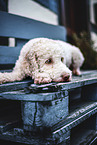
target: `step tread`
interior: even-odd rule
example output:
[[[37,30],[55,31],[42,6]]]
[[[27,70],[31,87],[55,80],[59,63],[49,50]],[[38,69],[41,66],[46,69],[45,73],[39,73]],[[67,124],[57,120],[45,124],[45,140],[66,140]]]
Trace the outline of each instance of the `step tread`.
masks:
[[[41,85],[31,84],[32,82],[31,80],[27,80],[19,82],[9,83],[0,85],[0,96],[1,96],[5,97],[4,96],[8,97],[11,96],[13,98],[21,98],[21,99],[25,97],[25,98],[29,98],[28,100],[32,98],[32,93],[34,98],[35,95],[35,98],[41,98],[39,97],[38,97],[40,94],[42,100],[44,100],[44,96],[48,96],[49,95],[50,97],[50,93],[52,94],[53,92],[53,94],[59,91],[63,91],[73,89],[87,85],[88,85],[92,84],[97,83],[97,71],[89,71],[85,72],[87,71],[81,73],[83,74],[80,76],[73,76],[73,80],[71,82],[63,83],[53,83],[45,84]],[[1,97],[0,97],[1,100],[3,98]],[[43,99],[42,97],[43,95]]]
[[[52,83],[40,85],[33,84],[32,81],[33,80],[26,80],[19,82],[8,83],[0,85],[0,96],[2,96],[2,92],[4,95],[10,94],[11,95],[24,95],[22,96],[27,95],[28,97],[28,94],[33,94],[40,95],[37,93],[50,93],[59,91],[63,91],[72,89],[80,87],[91,84],[96,83],[97,83],[97,71],[88,71],[86,72],[86,71],[81,73],[83,74],[80,76],[73,76],[73,78],[71,82],[59,83]],[[3,93],[6,92],[5,94]]]
[[[86,103],[80,106],[83,106],[79,109],[76,109],[75,111],[71,113],[64,119],[52,127],[53,133],[54,134],[61,132],[59,131],[67,132],[67,131],[81,123],[83,121],[90,117],[90,116],[95,114],[97,111],[97,102],[90,102]]]

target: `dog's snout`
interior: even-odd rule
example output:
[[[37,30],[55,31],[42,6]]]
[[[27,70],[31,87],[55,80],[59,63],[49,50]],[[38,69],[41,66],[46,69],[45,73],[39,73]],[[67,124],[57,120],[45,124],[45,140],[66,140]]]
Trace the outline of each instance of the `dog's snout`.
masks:
[[[70,81],[70,74],[63,74],[62,77],[64,81]]]

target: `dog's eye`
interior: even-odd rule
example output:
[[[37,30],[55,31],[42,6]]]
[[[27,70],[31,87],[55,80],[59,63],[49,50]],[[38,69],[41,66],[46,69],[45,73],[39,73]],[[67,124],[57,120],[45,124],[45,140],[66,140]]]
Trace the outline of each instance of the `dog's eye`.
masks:
[[[64,58],[62,57],[61,56],[61,61],[64,62]]]
[[[50,58],[44,62],[47,64],[49,64],[53,63],[53,62],[52,58]]]

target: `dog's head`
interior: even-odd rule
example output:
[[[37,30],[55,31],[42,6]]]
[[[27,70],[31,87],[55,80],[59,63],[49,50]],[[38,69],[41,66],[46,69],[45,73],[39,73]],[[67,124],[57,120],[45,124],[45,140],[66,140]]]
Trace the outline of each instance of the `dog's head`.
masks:
[[[36,43],[29,49],[29,53],[27,53],[27,60],[29,63],[30,75],[34,80],[35,83],[48,83],[53,81],[54,82],[59,82],[70,81],[72,76],[72,72],[69,69],[65,64],[66,63],[65,56],[65,55],[60,45],[56,43],[56,42],[52,40],[52,41],[47,40],[45,41],[40,41]]]

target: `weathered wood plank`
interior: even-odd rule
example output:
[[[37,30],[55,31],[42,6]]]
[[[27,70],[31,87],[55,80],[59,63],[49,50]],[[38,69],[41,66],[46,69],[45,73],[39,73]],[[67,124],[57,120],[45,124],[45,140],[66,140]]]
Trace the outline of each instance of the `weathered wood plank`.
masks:
[[[97,113],[97,102],[90,102],[88,103],[79,109],[74,111],[75,112],[73,112],[66,118],[61,122],[61,121],[53,127],[52,128],[53,132],[54,130],[53,134],[56,136],[58,132],[59,135],[59,132],[63,132],[64,133],[71,129],[72,128],[76,126],[91,116],[96,113]]]
[[[24,127],[23,128],[28,131],[32,131],[36,129],[37,131],[37,127],[39,131],[39,128],[44,129],[44,127],[47,128],[51,127],[56,123],[57,123],[68,115],[68,96],[64,96],[64,98],[58,99],[52,101],[40,102],[22,102],[22,118]]]
[[[0,133],[6,132],[7,131],[13,128],[18,127],[19,121],[17,120],[13,121],[7,122],[4,124],[0,124]]]
[[[77,88],[88,85],[97,83],[97,72],[95,71],[93,72],[91,73],[93,74],[89,74],[85,75],[87,74],[78,77],[77,75],[77,77],[73,77],[73,80],[70,82],[64,83],[66,82],[62,83],[51,83],[43,85],[37,85],[32,83],[31,85],[31,80],[27,81],[20,82],[8,83],[0,85],[0,96],[2,96],[1,99],[5,97],[7,100],[7,95],[8,97],[8,98],[12,99],[13,97],[13,100],[16,96],[17,100],[20,96],[21,99],[27,96],[28,96],[29,99],[31,95],[32,96],[33,93],[33,97],[36,96],[37,96],[37,99],[39,95],[41,96],[43,95],[43,99],[46,94],[47,96],[49,92],[65,91],[68,90]],[[25,89],[22,88],[26,87],[25,88]],[[42,92],[43,94],[41,94]]]
[[[49,38],[62,40],[66,41],[66,29],[64,27],[52,25],[45,23],[35,20],[27,18],[24,17],[11,14],[1,11],[0,14],[0,36],[16,38],[29,39],[27,40],[34,38],[41,37],[45,37]]]
[[[0,97],[1,101],[3,99],[13,100],[28,101],[33,101],[31,102],[36,101],[48,101],[57,99],[61,98],[60,99],[64,97],[65,94],[67,96],[68,95],[68,91],[60,92],[46,93],[31,94],[26,94],[21,92],[23,91],[13,91],[15,92],[10,92],[0,93]]]
[[[19,47],[13,47],[15,48],[6,46],[0,46],[0,64],[15,64],[15,63],[18,58],[20,51],[21,48]]]
[[[14,90],[19,90],[23,89],[27,87],[32,83],[33,83],[33,80],[24,80],[19,82],[17,82],[19,81],[10,83],[2,84],[0,86],[0,94],[2,92],[6,92],[10,91],[10,92]]]
[[[45,132],[44,134],[40,134],[40,137],[38,133],[36,137],[35,134],[33,137],[32,133],[26,134],[28,133],[25,133],[23,129],[16,128],[14,129],[4,133],[0,134],[0,139],[6,140],[7,141],[11,141],[19,143],[29,144],[38,145],[44,145],[48,144],[53,145],[51,144],[56,144],[56,142],[55,141],[50,138],[52,137],[46,137],[46,136]]]
[[[82,129],[77,131],[73,133],[72,134],[72,139],[71,140],[72,144],[77,145],[83,144],[90,145],[94,144],[95,142],[96,141],[97,141],[96,137],[97,135],[96,131],[91,129],[83,129],[85,128]],[[92,140],[95,139],[95,141]],[[75,135],[75,136],[74,137],[74,135]]]
[[[5,133],[0,134],[0,139],[10,140],[11,141],[15,141],[17,142],[31,144],[32,142],[34,143],[41,144],[41,143],[45,145],[47,143],[52,144],[68,140],[69,138],[69,133],[68,131],[72,128],[76,126],[91,116],[97,112],[97,102],[93,102],[95,103],[91,103],[85,106],[83,110],[83,108],[81,108],[75,112],[71,114],[64,120],[58,123],[52,127],[52,132],[53,133],[49,132],[46,134],[46,132],[44,132],[45,134],[45,138],[42,138],[43,134],[41,132],[41,135],[37,134],[37,137],[31,133],[31,136],[29,132],[29,136],[27,136],[27,133],[26,135],[23,129],[21,129],[17,128],[9,131],[3,132]],[[64,138],[65,136],[66,137],[65,139],[67,140],[64,140]],[[49,134],[50,133],[50,136]],[[79,140],[80,142],[80,139]]]

